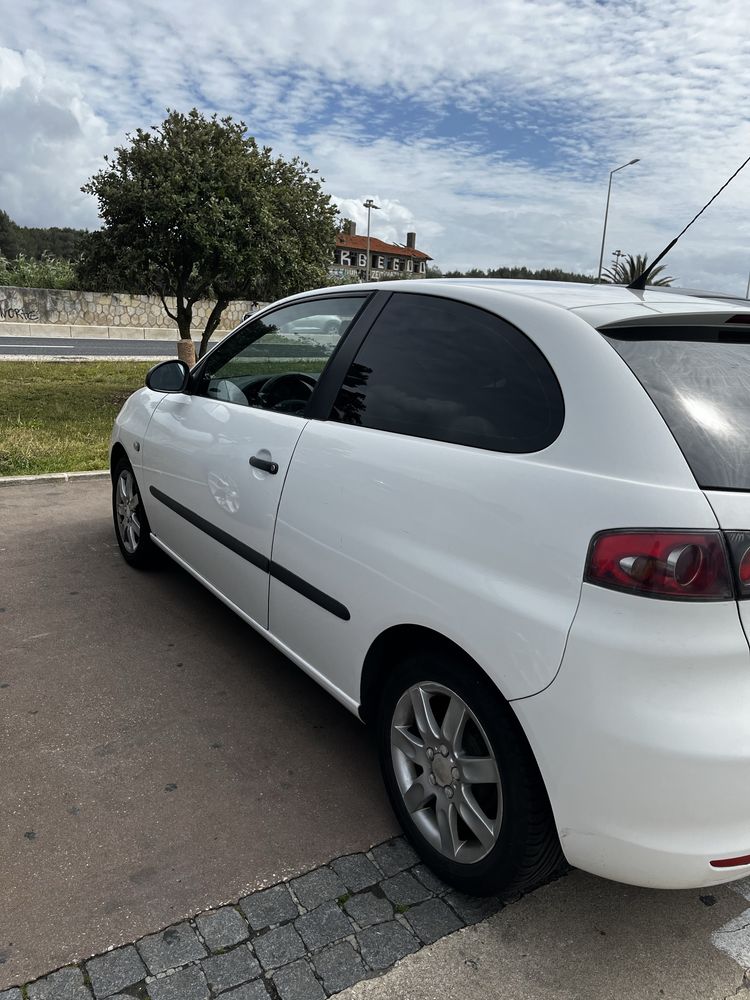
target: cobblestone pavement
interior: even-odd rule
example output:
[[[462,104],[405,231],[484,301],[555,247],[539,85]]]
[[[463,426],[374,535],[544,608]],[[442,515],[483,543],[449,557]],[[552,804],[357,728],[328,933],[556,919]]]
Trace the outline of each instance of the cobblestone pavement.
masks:
[[[0,993],[0,1000],[133,1000],[210,1000],[322,1000],[364,979],[384,972],[407,955],[497,911],[503,904],[497,899],[474,899],[449,889],[426,868],[403,838],[394,838],[367,852],[344,856],[300,876],[248,895],[233,905],[222,906],[75,965],[62,968],[32,982]]]

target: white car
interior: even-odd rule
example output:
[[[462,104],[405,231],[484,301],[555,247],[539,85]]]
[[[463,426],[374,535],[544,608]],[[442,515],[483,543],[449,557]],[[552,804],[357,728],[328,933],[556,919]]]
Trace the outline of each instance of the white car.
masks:
[[[117,416],[111,447],[114,520],[124,559],[142,567],[157,545],[376,731],[385,783],[398,819],[421,856],[444,880],[470,893],[485,894],[538,881],[566,862],[599,875],[643,886],[685,888],[727,881],[750,873],[750,603],[750,306],[742,302],[663,289],[509,281],[432,280],[342,287],[295,296],[252,316],[190,371],[179,360],[158,364]],[[340,339],[330,358],[276,359],[264,341],[289,319],[315,321],[338,319]]]

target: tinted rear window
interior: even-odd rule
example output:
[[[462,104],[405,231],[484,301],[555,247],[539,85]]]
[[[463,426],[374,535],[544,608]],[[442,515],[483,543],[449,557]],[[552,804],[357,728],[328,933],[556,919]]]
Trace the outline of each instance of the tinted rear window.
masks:
[[[472,305],[433,295],[395,293],[377,318],[349,370],[332,411],[332,419],[369,428],[507,453],[529,453],[545,449],[559,435],[564,419],[563,397],[555,374],[540,350],[520,331],[497,316]]]
[[[701,487],[745,491],[750,490],[750,333],[713,328],[678,327],[638,328],[605,332],[605,336],[633,371],[659,410],[673,434]]]

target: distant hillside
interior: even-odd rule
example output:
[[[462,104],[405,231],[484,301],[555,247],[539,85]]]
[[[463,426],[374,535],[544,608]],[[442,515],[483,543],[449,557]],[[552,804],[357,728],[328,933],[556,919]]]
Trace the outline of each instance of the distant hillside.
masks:
[[[17,225],[6,212],[0,210],[0,255],[10,259],[16,258],[20,254],[37,260],[47,253],[57,258],[69,260],[76,257],[80,241],[86,231],[69,228],[52,227],[48,228],[24,227]]]

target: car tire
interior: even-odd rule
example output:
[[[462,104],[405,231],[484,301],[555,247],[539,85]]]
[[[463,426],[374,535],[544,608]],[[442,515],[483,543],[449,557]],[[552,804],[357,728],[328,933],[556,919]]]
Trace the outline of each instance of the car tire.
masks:
[[[376,724],[379,757],[389,799],[402,828],[422,859],[444,882],[468,894],[482,896],[527,889],[550,877],[563,866],[564,860],[546,792],[536,764],[517,719],[492,684],[472,662],[439,647],[409,654],[389,677],[382,692]]]
[[[112,503],[114,527],[118,545],[123,557],[128,564],[139,569],[150,567],[153,563],[156,549],[150,535],[150,526],[143,506],[137,481],[130,462],[123,456],[114,467],[112,478]]]

